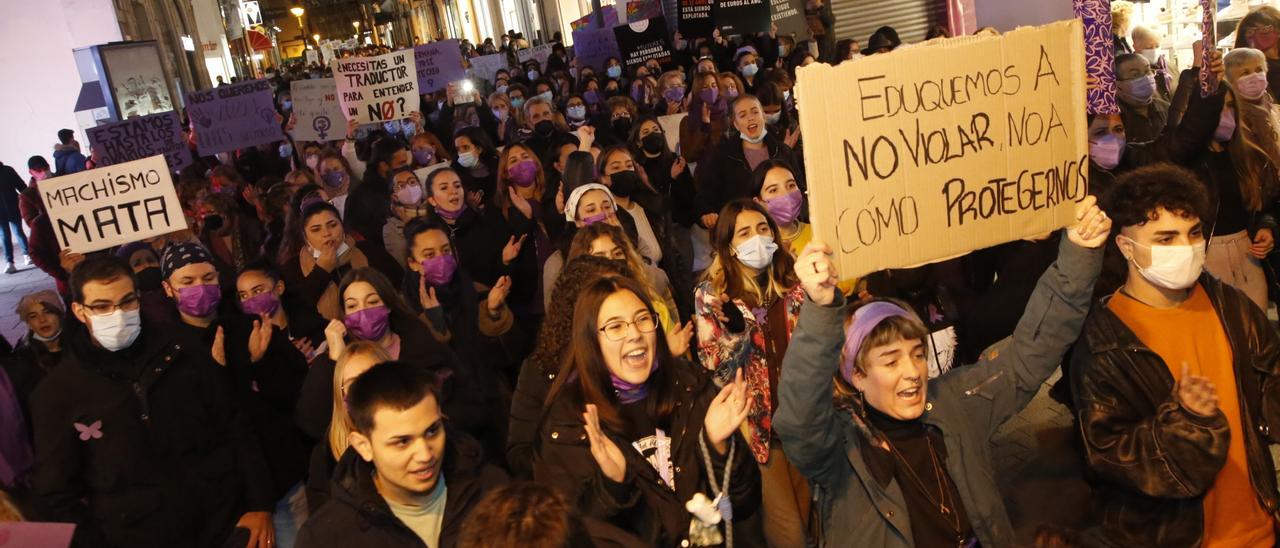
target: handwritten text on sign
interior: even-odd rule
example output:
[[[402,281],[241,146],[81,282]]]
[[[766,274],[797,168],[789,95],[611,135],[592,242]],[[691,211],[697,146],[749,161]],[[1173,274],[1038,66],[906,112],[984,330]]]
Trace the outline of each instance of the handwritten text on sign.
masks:
[[[291,81],[291,95],[293,103],[293,111],[296,121],[292,133],[295,140],[304,141],[326,141],[340,139],[339,135],[344,135],[346,130],[343,112],[338,102],[335,81],[332,77],[323,79],[297,80]]]
[[[413,50],[401,50],[374,57],[341,59],[336,61],[334,76],[337,82],[338,97],[347,119],[367,123],[379,122],[407,118],[409,113],[419,108],[418,84]]]
[[[464,78],[465,76],[458,40],[451,39],[415,46],[414,53],[418,83],[420,93],[425,93],[437,91],[446,87],[448,83]]]
[[[797,87],[801,111],[801,126],[806,137],[805,162],[809,169],[811,217],[817,238],[834,243],[843,275],[856,276],[880,270],[924,264],[1060,228],[1073,220],[1074,204],[1086,195],[1088,172],[1081,23],[1074,20],[1012,31],[1002,36],[963,37],[832,66],[815,64],[799,70]]]
[[[191,119],[195,130],[198,151],[203,157],[269,142],[282,140],[283,136],[274,103],[272,86],[266,79],[245,82],[220,86],[214,89],[192,92],[187,95],[188,115]]]
[[[39,189],[49,214],[59,246],[72,252],[87,253],[181,230],[187,227],[164,156],[157,156],[49,179],[40,184]]]
[[[193,162],[191,153],[184,138],[180,119],[176,112],[170,111],[88,128],[87,132],[90,141],[101,154],[103,161],[98,165],[110,165],[145,158],[159,154],[164,156],[172,172],[177,172]]]

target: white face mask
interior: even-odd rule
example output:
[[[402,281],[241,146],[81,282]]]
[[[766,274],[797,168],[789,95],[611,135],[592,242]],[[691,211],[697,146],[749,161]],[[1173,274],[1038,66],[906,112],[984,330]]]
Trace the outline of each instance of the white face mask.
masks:
[[[1149,64],[1154,65],[1157,60],[1157,50],[1153,48],[1149,48],[1136,52],[1147,60]]]
[[[737,259],[745,265],[754,269],[761,270],[771,265],[775,251],[779,248],[771,236],[757,235],[735,247],[737,254]]]
[[[115,352],[128,347],[135,342],[141,330],[140,310],[125,311],[117,309],[112,313],[104,316],[88,315],[89,322],[92,336],[102,347],[111,352]]]
[[[336,255],[340,257],[347,253],[349,250],[349,246],[344,242],[338,247]],[[312,254],[314,259],[318,259],[321,255],[320,250],[312,248]]]
[[[1151,264],[1145,269],[1141,267],[1130,256],[1129,260],[1136,266],[1143,277],[1152,284],[1165,289],[1180,290],[1190,287],[1196,282],[1202,272],[1206,253],[1204,243],[1189,245],[1169,245],[1147,246],[1125,237],[1132,245],[1150,248]]]

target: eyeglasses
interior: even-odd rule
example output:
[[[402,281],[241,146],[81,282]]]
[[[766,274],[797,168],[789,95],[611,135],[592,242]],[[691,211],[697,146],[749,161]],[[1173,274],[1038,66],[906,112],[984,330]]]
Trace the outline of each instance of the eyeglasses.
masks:
[[[140,301],[137,293],[131,293],[122,299],[119,303],[113,304],[104,303],[86,304],[82,305],[94,316],[105,316],[114,313],[117,309],[125,311],[134,311],[139,309],[140,305]]]
[[[607,323],[599,329],[611,342],[619,342],[625,340],[629,333],[629,329],[632,325],[640,333],[651,333],[655,331],[657,323],[653,314],[645,312],[638,315],[632,321],[620,320],[615,320]]]

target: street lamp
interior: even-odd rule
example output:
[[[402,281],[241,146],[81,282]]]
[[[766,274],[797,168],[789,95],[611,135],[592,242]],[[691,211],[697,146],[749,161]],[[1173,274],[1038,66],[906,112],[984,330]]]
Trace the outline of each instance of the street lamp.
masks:
[[[289,9],[290,13],[296,17],[301,18],[305,12],[304,8],[295,5]]]
[[[313,34],[313,39],[316,43],[318,46],[320,43],[320,35],[318,34]]]

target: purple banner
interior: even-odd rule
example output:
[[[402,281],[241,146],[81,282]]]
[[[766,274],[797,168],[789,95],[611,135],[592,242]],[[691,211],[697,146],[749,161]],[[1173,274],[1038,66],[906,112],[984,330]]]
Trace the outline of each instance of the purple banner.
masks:
[[[1201,67],[1199,77],[1201,96],[1206,97],[1217,92],[1218,78],[1210,68],[1211,60],[1211,52],[1217,48],[1216,24],[1215,20],[1216,14],[1216,2],[1212,0],[1201,0],[1200,3],[1203,11],[1202,24],[1202,52]]]
[[[1073,0],[1073,7],[1076,15],[1083,20],[1085,53],[1086,77],[1093,82],[1087,87],[1087,110],[1089,114],[1115,114],[1119,112],[1116,96],[1114,65],[1114,49],[1110,4],[1110,0]]]
[[[423,94],[437,91],[446,87],[448,83],[466,78],[466,74],[459,47],[459,40],[451,39],[414,46],[414,52],[418,83],[419,93]]]
[[[246,82],[221,86],[213,89],[187,93],[186,100],[188,111],[196,136],[198,151],[202,157],[284,139],[274,106],[272,85],[266,80],[255,80]]]
[[[578,67],[590,66],[599,71],[604,71],[606,62],[609,57],[621,58],[621,54],[612,28],[604,28],[600,29],[581,29],[573,32],[573,46],[578,63]]]
[[[100,151],[102,159],[100,167],[146,158],[157,155],[163,155],[171,171],[178,172],[193,162],[192,155],[185,141],[179,116],[172,111],[92,127],[86,130],[91,145]]]

